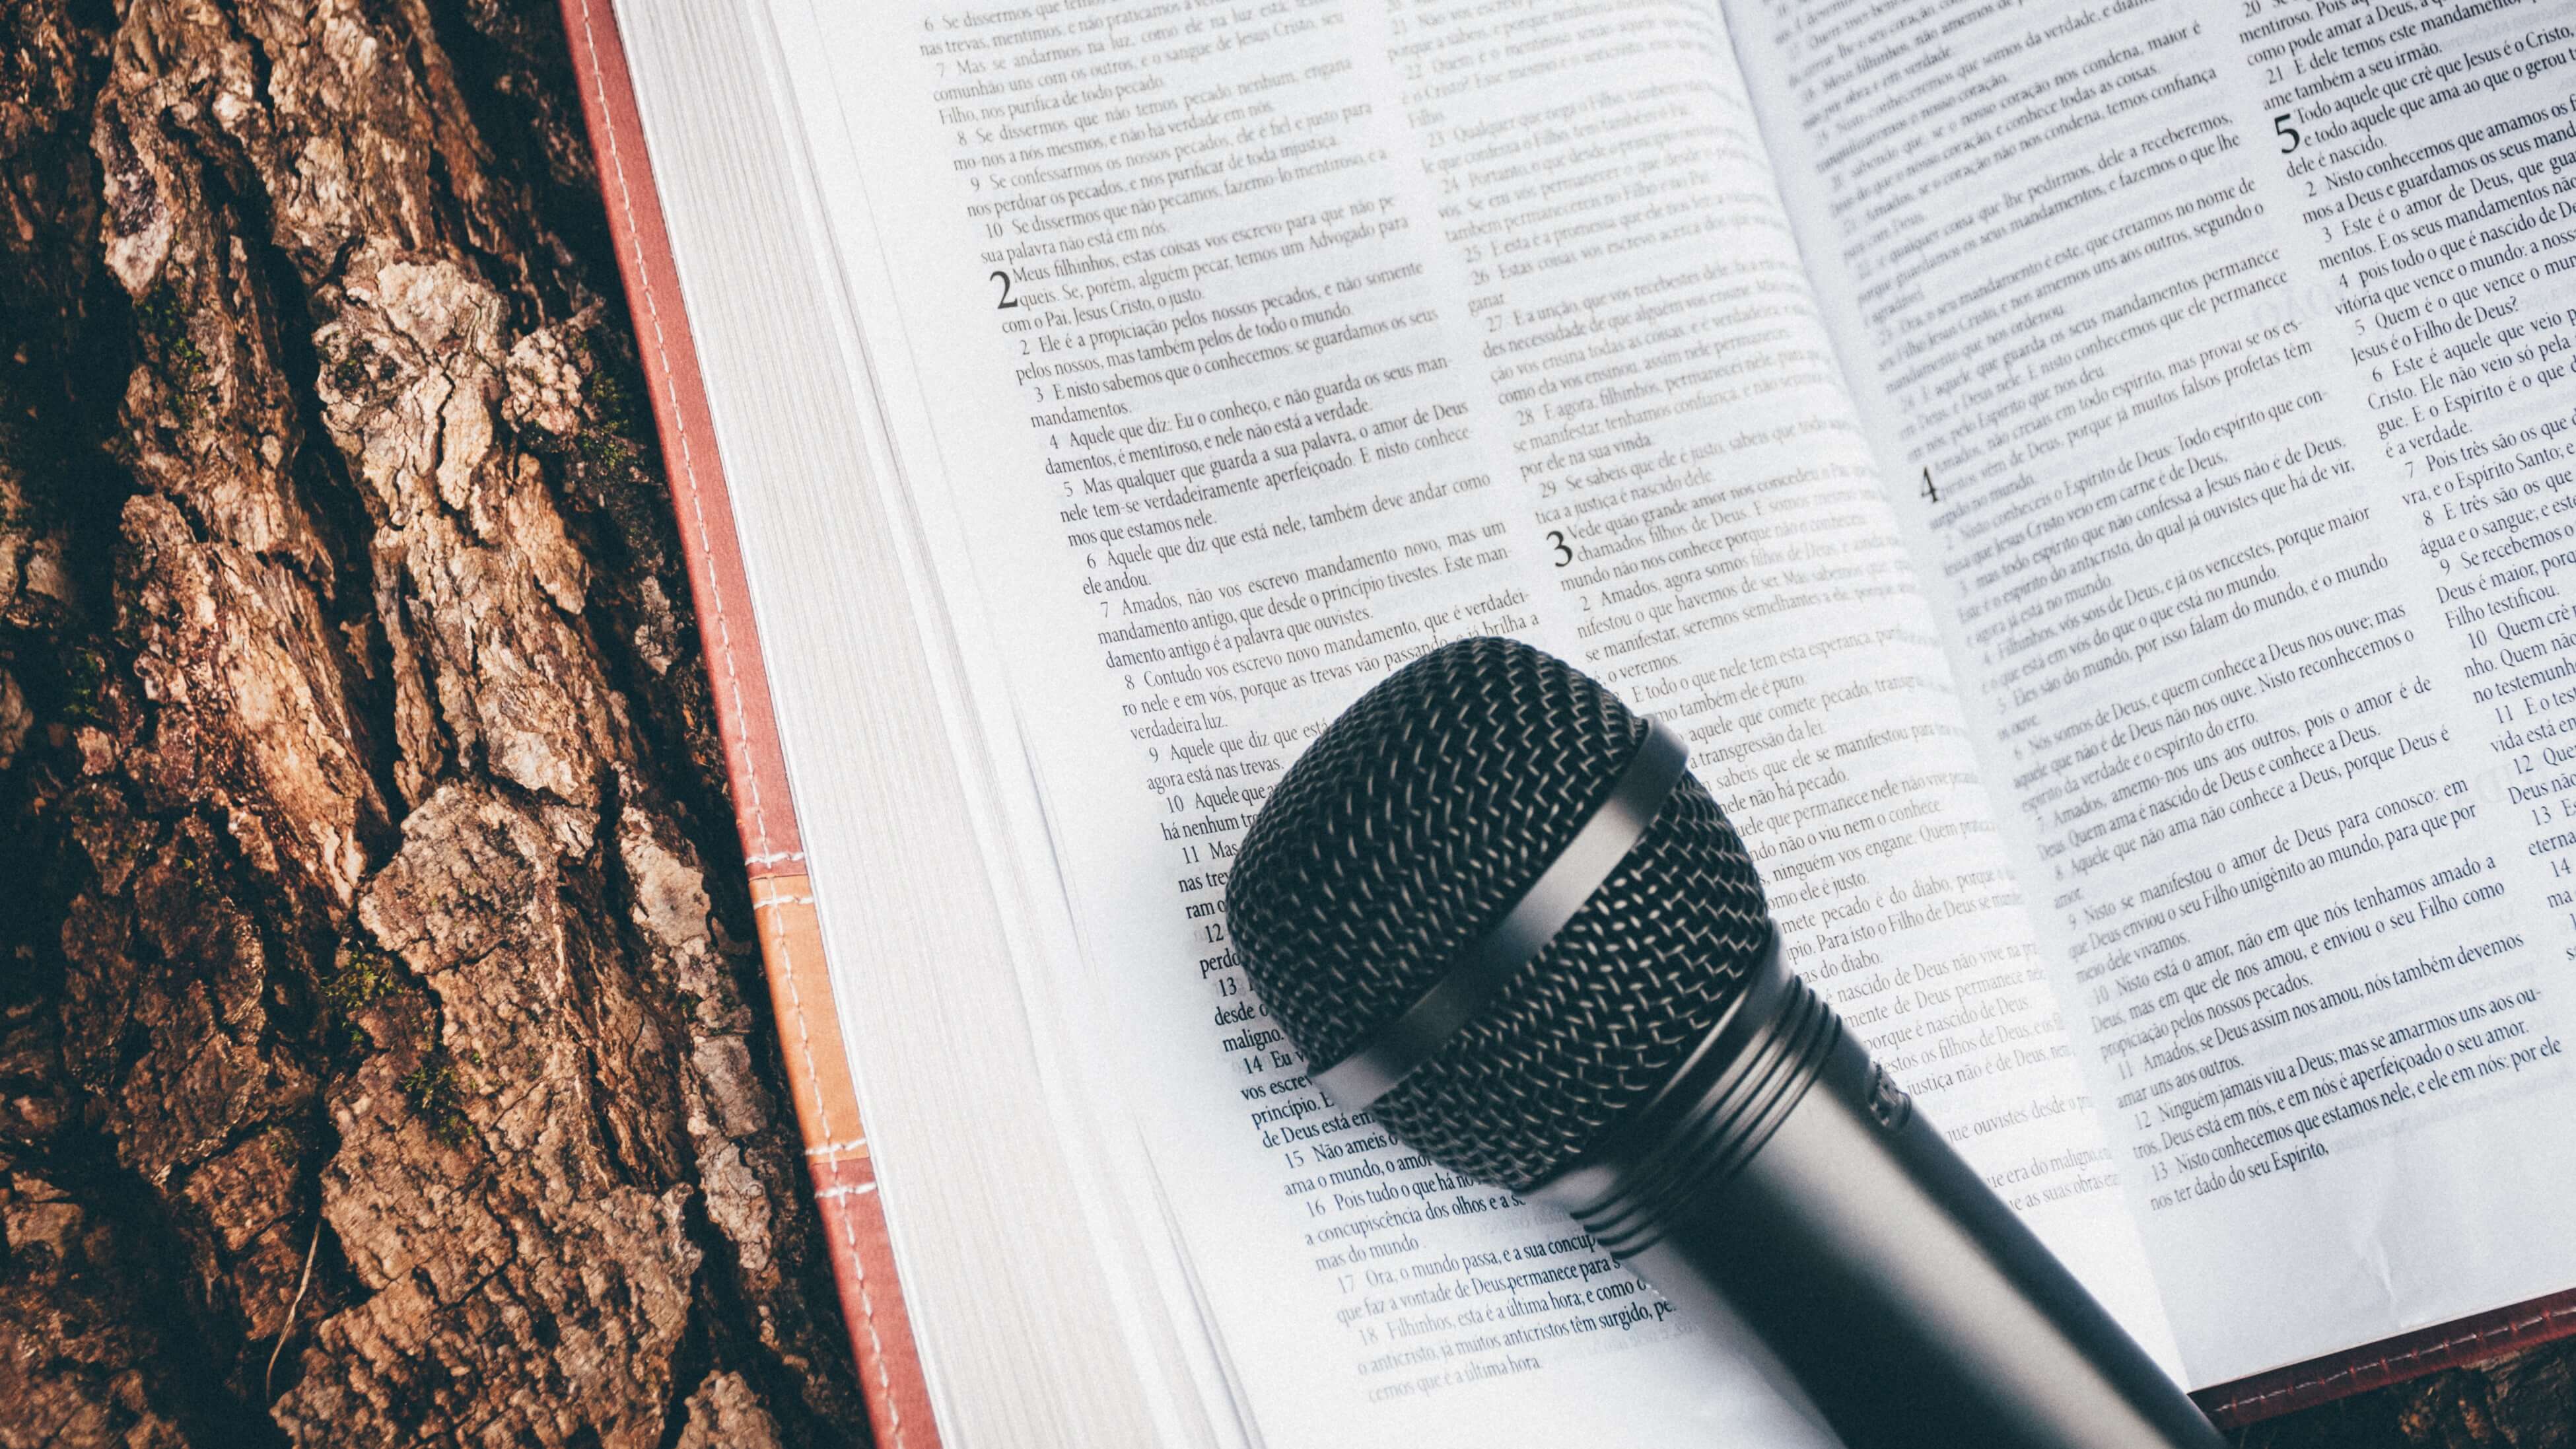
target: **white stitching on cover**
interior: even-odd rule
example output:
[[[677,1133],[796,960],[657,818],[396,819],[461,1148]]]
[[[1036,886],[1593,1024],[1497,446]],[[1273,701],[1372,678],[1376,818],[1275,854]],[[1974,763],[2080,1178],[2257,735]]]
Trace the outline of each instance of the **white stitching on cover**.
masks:
[[[706,518],[685,423],[678,406],[679,394],[650,272],[645,259],[614,123],[602,128],[611,171],[636,263],[635,269],[669,406],[667,414],[680,455],[681,472],[701,541],[706,537]],[[852,1222],[845,1211],[841,1228],[854,1274],[893,1449],[903,1449],[903,1427]],[[792,957],[777,912],[770,912],[771,936],[787,984],[809,1087],[817,1107],[818,1126],[828,1142],[833,1135]],[[716,636],[737,723],[746,719],[738,670],[721,588],[710,587]],[[767,863],[792,857],[771,852],[757,769],[746,768],[756,850],[750,859]],[[580,0],[583,40],[592,73],[593,90],[604,112],[610,102],[594,31],[592,0]],[[711,552],[700,547],[700,557],[713,584],[717,563]],[[776,899],[765,904],[812,904],[811,896]],[[838,1187],[817,1193],[818,1202],[849,1194]]]

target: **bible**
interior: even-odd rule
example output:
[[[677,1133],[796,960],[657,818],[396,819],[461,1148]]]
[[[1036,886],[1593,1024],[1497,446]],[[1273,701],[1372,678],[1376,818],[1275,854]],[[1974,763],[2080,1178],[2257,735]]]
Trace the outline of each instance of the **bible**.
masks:
[[[2576,27],[2535,1],[2121,0],[2056,11],[1970,0],[1818,7],[1773,0],[775,0],[736,7],[565,0],[717,682],[771,976],[880,1443],[1477,1444],[1503,1434],[1605,1444],[1832,1442],[1762,1349],[1734,1324],[1683,1322],[1566,1221],[1440,1171],[1318,1092],[1229,952],[1224,883],[1240,835],[1297,750],[1375,679],[1448,639],[1509,633],[1566,656],[1672,728],[1759,861],[1788,956],[1960,1151],[2221,1423],[2238,1423],[2576,1329],[2571,960],[2576,960],[2576,328]]]

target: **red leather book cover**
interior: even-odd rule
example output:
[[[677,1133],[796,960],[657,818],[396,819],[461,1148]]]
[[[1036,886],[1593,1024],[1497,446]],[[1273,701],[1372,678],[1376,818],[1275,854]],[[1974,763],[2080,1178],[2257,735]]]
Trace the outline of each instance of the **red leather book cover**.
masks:
[[[2392,1337],[2386,1340],[2197,1391],[2193,1397],[2218,1426],[2232,1428],[2451,1367],[2455,1367],[2576,1334],[2576,1289]]]
[[[939,1437],[903,1299],[834,1002],[801,839],[788,785],[721,460],[614,14],[605,0],[561,0],[565,23],[671,489],[707,661],[764,958],[810,1173],[877,1445],[889,1449],[936,1449]]]

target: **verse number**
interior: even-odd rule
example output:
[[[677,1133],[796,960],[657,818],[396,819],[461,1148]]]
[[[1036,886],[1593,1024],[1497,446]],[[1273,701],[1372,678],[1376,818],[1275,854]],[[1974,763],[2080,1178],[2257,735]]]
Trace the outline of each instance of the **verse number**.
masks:
[[[2273,117],[2273,128],[2276,135],[2281,141],[2281,154],[2287,155],[2295,152],[2300,144],[2301,136],[2298,130],[2288,124],[2295,113],[2281,113]]]
[[[999,298],[997,302],[997,309],[1016,309],[1021,305],[1012,295],[1013,282],[1009,272],[996,270],[989,274],[990,279],[997,281],[1000,285]]]

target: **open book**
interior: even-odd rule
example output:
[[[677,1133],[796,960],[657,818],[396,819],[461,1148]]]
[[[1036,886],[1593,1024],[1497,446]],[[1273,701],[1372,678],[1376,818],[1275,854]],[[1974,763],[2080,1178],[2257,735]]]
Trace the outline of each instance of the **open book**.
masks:
[[[2576,454],[2576,30],[2539,1],[1795,5],[1776,0],[904,0],[691,7],[627,0],[618,13],[649,156],[602,157],[623,237],[658,189],[685,299],[638,300],[643,333],[693,333],[715,439],[676,437],[731,493],[682,498],[740,541],[729,709],[777,730],[838,1016],[881,1199],[926,1386],[895,1442],[1807,1444],[1829,1436],[1735,1327],[1681,1323],[1566,1222],[1431,1167],[1319,1096],[1228,952],[1223,886],[1236,841],[1300,745],[1392,667],[1461,634],[1512,633],[1566,656],[1675,729],[1759,860],[1790,959],[2034,1229],[2220,1417],[2240,1419],[2576,1325],[2576,1021]],[[606,17],[568,0],[579,55]]]

